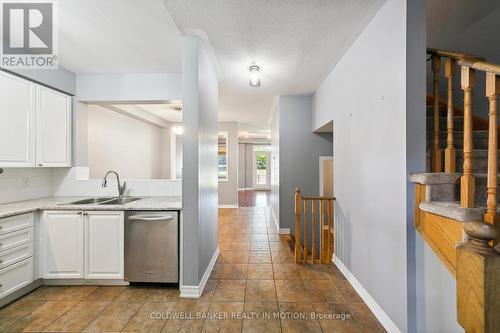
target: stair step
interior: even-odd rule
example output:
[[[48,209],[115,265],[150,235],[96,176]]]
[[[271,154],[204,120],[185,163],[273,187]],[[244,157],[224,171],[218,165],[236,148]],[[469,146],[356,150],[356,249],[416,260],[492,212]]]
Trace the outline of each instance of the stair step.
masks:
[[[488,149],[488,131],[484,130],[479,131],[473,131],[473,145],[474,149]],[[454,148],[463,148],[463,131],[459,131],[454,133]],[[440,142],[440,146],[442,149],[446,148],[447,144],[446,142],[447,136],[446,130],[439,132]],[[427,139],[426,143],[428,149],[432,147],[433,143],[433,132],[427,132],[426,135]]]

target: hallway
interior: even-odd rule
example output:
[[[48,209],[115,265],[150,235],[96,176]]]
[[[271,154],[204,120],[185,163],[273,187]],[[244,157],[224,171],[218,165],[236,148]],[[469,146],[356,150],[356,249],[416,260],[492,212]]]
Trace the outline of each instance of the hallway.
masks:
[[[269,207],[270,203],[270,190],[238,190],[238,207]]]
[[[0,332],[36,331],[51,332],[110,332],[309,332],[385,332],[382,327],[340,272],[332,265],[303,266],[294,264],[293,245],[289,235],[277,235],[269,207],[256,207],[252,208],[219,209],[219,242],[221,252],[200,300],[180,298],[177,287],[70,286],[43,286],[23,298],[0,310]],[[312,318],[312,312],[327,318]],[[221,314],[229,317],[214,318]]]

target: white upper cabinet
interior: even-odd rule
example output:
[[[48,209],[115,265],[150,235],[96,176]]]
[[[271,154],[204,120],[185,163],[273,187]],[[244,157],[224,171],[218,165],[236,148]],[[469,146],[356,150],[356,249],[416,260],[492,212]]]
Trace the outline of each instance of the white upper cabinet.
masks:
[[[34,166],[35,152],[35,84],[4,72],[0,71],[0,166],[5,167],[30,167]]]
[[[71,97],[0,70],[0,167],[71,167]]]
[[[36,167],[69,167],[71,164],[71,97],[48,88],[41,86],[37,86],[36,97],[37,95],[36,126]]]

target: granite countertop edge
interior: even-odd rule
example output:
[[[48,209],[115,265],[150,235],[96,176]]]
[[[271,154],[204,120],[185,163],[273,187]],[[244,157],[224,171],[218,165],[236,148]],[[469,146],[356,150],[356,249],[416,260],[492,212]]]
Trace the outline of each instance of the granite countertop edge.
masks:
[[[142,197],[138,200],[124,205],[101,205],[97,204],[79,205],[71,205],[66,203],[91,197],[47,197],[22,201],[0,204],[0,218],[4,218],[44,210],[69,210],[102,211],[155,211],[178,210],[182,210],[182,206],[181,197],[174,197],[159,196],[155,197]]]

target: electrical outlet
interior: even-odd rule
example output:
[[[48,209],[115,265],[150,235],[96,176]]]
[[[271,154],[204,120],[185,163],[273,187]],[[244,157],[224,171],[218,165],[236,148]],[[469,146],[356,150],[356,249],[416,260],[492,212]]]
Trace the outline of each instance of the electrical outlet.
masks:
[[[22,181],[21,182],[22,188],[26,188],[30,186],[30,178],[28,177],[22,177]]]

